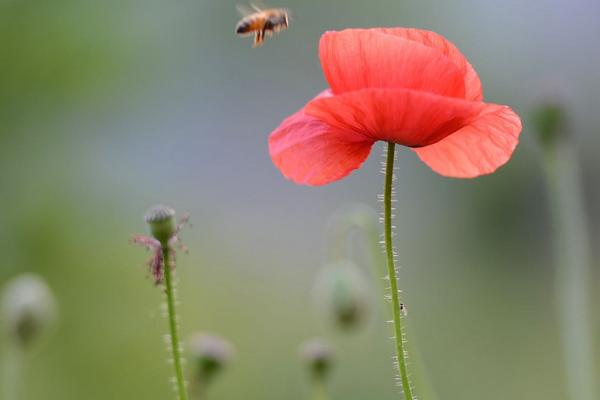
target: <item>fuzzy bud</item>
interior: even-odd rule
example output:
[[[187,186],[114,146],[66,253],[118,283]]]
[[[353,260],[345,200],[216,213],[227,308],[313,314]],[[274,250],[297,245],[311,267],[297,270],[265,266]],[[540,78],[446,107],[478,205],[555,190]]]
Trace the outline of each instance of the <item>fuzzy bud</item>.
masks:
[[[315,338],[304,343],[301,348],[301,356],[306,364],[311,376],[314,380],[323,381],[326,379],[331,369],[334,359],[334,354],[332,346],[327,342],[320,338]]]
[[[57,318],[57,306],[53,295],[50,289],[42,278],[33,274],[24,274],[15,278],[7,284],[3,292],[2,305],[3,327],[8,338],[23,349],[29,349],[52,328]]]
[[[145,216],[145,221],[149,224],[152,236],[161,243],[164,247],[176,233],[175,211],[171,208],[163,205],[155,205],[148,210]]]
[[[337,326],[343,329],[351,329],[360,326],[364,321],[368,314],[369,302],[367,286],[365,279],[361,274],[357,266],[352,262],[348,260],[343,260],[326,265],[320,273],[315,284],[315,294],[319,309],[324,309],[328,314],[328,318],[334,321]]]
[[[533,112],[532,121],[534,128],[539,140],[543,146],[553,146],[561,137],[566,131],[566,111],[563,105],[557,101],[549,101],[547,100],[540,103]]]
[[[203,333],[197,333],[190,338],[189,345],[191,355],[197,372],[195,376],[204,384],[209,382],[222,371],[222,369],[228,365],[233,357],[235,352],[233,345],[231,343],[219,336]]]

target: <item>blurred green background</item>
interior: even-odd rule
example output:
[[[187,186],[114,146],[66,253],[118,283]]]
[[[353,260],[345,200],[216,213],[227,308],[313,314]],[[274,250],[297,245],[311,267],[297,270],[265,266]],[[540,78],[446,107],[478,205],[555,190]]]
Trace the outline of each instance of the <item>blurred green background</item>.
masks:
[[[199,329],[226,335],[237,347],[237,359],[212,389],[212,399],[306,399],[309,394],[306,372],[297,357],[299,343],[314,335],[329,337],[338,347],[338,360],[331,384],[332,399],[396,399],[388,316],[376,311],[365,330],[344,336],[329,327],[311,301],[311,287],[326,257],[325,220],[346,202],[363,202],[378,207],[376,195],[382,192],[380,144],[364,167],[345,180],[321,188],[299,187],[285,180],[269,160],[267,134],[325,86],[317,55],[318,38],[324,30],[372,26],[411,26],[434,30],[458,44],[480,74],[487,101],[511,105],[524,119],[522,140],[511,162],[494,175],[473,180],[452,180],[435,175],[405,148],[399,155],[397,238],[410,338],[418,346],[423,366],[441,399],[496,400],[511,398],[558,400],[565,398],[554,290],[552,235],[538,148],[527,115],[540,97],[557,93],[569,108],[572,130],[580,152],[593,243],[598,244],[600,211],[598,109],[600,47],[600,3],[590,0],[483,1],[299,0],[268,4],[292,9],[291,28],[254,50],[249,39],[235,38],[236,1],[181,0],[172,2],[152,0],[0,0],[0,285],[21,272],[39,272],[56,292],[62,318],[54,337],[33,358],[26,376],[25,399],[173,399],[163,338],[168,324],[160,314],[161,293],[145,275],[146,252],[127,243],[132,233],[145,233],[143,215],[147,207],[159,201],[191,213],[193,226],[182,234],[191,254],[178,258],[181,329],[184,336]],[[600,318],[595,307],[593,340],[598,344]],[[600,290],[597,253],[592,288]]]

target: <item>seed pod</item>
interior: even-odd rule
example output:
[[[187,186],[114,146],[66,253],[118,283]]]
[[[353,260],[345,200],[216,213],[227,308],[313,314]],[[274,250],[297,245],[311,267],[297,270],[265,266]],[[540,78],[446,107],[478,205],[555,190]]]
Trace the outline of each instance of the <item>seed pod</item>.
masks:
[[[230,342],[219,336],[205,333],[195,333],[190,340],[190,351],[196,370],[195,379],[197,379],[203,384],[209,383],[216,376],[229,364],[234,355],[235,351],[233,346]]]
[[[148,210],[145,216],[145,220],[149,225],[153,237],[161,243],[164,247],[176,233],[175,212],[172,208],[162,205],[155,205]]]
[[[301,357],[305,362],[310,374],[313,379],[320,381],[324,381],[327,377],[332,367],[334,360],[334,352],[332,347],[326,340],[319,338],[314,338],[304,343],[301,348]]]
[[[57,318],[57,306],[53,295],[50,289],[42,278],[36,275],[27,273],[16,277],[6,285],[2,298],[2,311],[5,333],[11,341],[25,350],[30,348],[41,338],[50,331]]]

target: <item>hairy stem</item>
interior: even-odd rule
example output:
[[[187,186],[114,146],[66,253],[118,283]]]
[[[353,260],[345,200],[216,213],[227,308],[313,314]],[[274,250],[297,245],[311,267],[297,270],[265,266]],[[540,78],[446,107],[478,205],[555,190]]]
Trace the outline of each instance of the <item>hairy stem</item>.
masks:
[[[368,252],[369,260],[372,266],[370,270],[373,277],[380,285],[383,292],[387,294],[388,289],[381,277],[387,274],[386,261],[386,254],[382,252],[380,228],[377,212],[369,206],[362,204],[351,204],[342,207],[331,217],[328,233],[328,247],[330,260],[346,259],[350,257],[348,244],[352,230],[357,228],[362,234],[362,238],[365,242]],[[423,364],[420,352],[413,337],[407,351],[411,354],[412,364],[412,370],[417,374],[412,378],[413,390],[418,389],[422,396],[430,400],[435,400],[439,398],[432,384],[429,376]],[[385,306],[387,311],[387,303],[381,303]]]
[[[181,350],[180,342],[178,332],[177,317],[175,307],[175,297],[173,285],[173,272],[171,268],[171,264],[170,249],[167,244],[162,247],[163,260],[164,262],[165,290],[169,323],[171,348],[176,380],[178,396],[178,400],[188,400],[188,398],[182,365]]]
[[[591,253],[587,222],[584,209],[584,202],[578,161],[573,144],[565,139],[546,149],[545,158],[545,168],[548,187],[549,202],[552,215],[555,234],[556,270],[556,291],[558,300],[559,316],[568,398],[574,400],[590,400],[597,399],[592,354],[593,354],[591,333],[589,287],[591,264]]]
[[[384,238],[387,261],[387,266],[390,284],[391,299],[395,338],[398,367],[402,387],[405,400],[413,400],[413,396],[408,374],[406,355],[404,344],[401,313],[401,307],[395,262],[395,257],[392,240],[392,200],[394,175],[395,143],[388,142],[385,170],[384,205]]]

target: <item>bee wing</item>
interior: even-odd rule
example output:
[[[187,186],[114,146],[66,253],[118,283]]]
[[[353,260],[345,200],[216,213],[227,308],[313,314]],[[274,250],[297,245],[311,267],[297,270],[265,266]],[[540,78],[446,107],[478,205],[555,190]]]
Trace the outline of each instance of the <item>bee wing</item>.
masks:
[[[252,7],[252,9],[256,12],[261,12],[264,8],[265,7],[261,8],[260,7],[255,4],[257,3],[250,3],[250,7]]]
[[[241,15],[245,16],[259,12],[261,12],[266,8],[262,2],[258,1],[259,6],[258,4],[253,2],[249,4],[251,5],[249,6],[241,5],[237,4],[236,8]]]
[[[255,12],[259,12],[264,11],[275,7],[270,7],[262,0],[255,0],[251,2],[250,5]]]
[[[241,16],[246,16],[252,14],[256,12],[254,9],[247,6],[238,4],[237,6],[236,4],[236,8],[239,14],[241,14]]]

